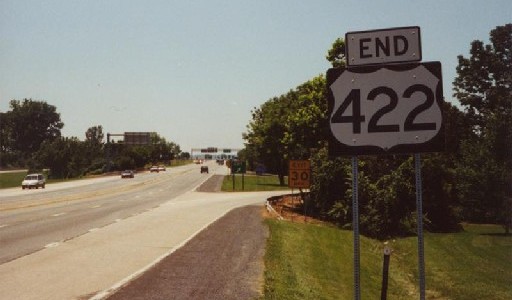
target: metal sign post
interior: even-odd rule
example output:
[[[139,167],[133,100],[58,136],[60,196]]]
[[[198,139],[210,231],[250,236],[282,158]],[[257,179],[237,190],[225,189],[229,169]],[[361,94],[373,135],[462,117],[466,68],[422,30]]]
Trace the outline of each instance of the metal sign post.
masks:
[[[238,161],[232,160],[230,166],[231,164],[231,171],[233,178],[233,192],[235,189],[235,174],[238,173],[242,174],[242,190],[244,190],[244,175],[246,172],[246,165],[245,161]]]
[[[384,249],[383,271],[383,275],[381,293],[381,300],[386,300],[387,298],[388,281],[389,273],[389,265],[390,261],[391,249],[386,245]]]
[[[423,227],[423,220],[422,197],[422,186],[421,169],[420,154],[416,152],[414,156],[415,160],[416,194],[417,218],[418,246],[418,260],[419,270],[420,292],[420,300],[425,300],[425,269],[424,250]]]
[[[354,300],[360,300],[360,250],[359,227],[359,220],[358,197],[358,161],[357,156],[352,156],[352,195],[353,201],[352,205],[353,219],[353,228],[354,260]]]

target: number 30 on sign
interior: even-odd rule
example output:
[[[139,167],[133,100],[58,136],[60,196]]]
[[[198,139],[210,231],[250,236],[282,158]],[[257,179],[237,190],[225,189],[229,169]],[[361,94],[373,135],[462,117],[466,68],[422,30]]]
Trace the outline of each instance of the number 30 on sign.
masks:
[[[306,160],[289,160],[289,171],[288,184],[290,188],[310,188],[310,178],[311,170],[310,161]]]
[[[442,111],[443,94],[442,89],[441,66],[439,62],[419,63],[354,68],[348,69],[330,69],[327,74],[328,94],[328,114],[330,123],[331,137],[329,148],[330,155],[352,155],[408,153],[440,151],[444,146]]]

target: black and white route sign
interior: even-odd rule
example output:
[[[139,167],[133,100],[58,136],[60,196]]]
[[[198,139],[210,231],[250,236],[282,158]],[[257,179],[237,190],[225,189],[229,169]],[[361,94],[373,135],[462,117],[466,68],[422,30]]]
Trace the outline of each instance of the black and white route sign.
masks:
[[[441,62],[427,62],[376,66],[370,66],[345,69],[330,69],[327,73],[328,99],[328,114],[330,126],[331,138],[329,142],[329,152],[331,156],[344,155],[411,153],[442,151],[444,144],[442,109],[443,96],[442,85]]]

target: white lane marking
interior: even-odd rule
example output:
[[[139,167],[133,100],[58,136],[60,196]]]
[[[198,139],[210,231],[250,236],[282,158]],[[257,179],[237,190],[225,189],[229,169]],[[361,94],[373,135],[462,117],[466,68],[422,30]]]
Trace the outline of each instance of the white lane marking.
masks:
[[[116,223],[122,221],[122,219],[116,219],[115,221]]]
[[[93,209],[98,208],[102,206],[100,205],[96,205],[89,208]]]
[[[89,232],[94,232],[100,230],[100,228],[93,228],[89,230],[87,231]]]
[[[8,224],[2,224],[1,223],[0,228],[3,228],[9,226]]]
[[[44,246],[46,248],[53,248],[58,246],[62,243],[60,242],[53,242],[55,243],[50,243]]]
[[[66,212],[63,212],[61,213],[54,214],[51,216],[56,217],[57,217],[67,214]]]

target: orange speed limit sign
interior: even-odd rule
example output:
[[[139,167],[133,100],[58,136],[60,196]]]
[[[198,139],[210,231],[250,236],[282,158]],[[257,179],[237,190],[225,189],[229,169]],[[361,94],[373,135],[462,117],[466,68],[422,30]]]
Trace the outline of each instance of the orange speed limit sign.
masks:
[[[311,175],[310,160],[289,160],[289,171],[288,184],[290,188],[310,188],[310,173]]]

